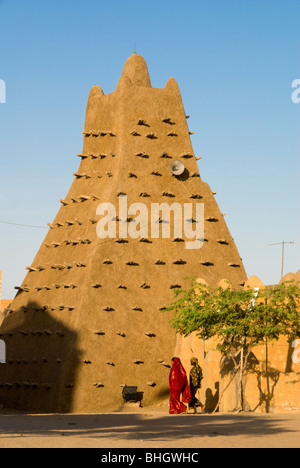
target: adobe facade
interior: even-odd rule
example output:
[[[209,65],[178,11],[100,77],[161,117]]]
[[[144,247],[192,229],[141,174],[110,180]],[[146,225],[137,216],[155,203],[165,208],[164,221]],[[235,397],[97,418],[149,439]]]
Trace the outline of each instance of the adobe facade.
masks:
[[[191,133],[177,82],[172,77],[162,89],[152,87],[146,62],[140,55],[134,54],[126,62],[116,90],[106,96],[98,85],[92,88],[88,99],[79,168],[74,173],[74,181],[66,196],[60,199],[61,205],[55,218],[49,225],[49,231],[24,279],[1,327],[0,332],[7,345],[7,364],[0,368],[0,400],[10,407],[42,412],[90,412],[119,410],[123,404],[122,391],[125,386],[136,386],[144,405],[160,405],[169,399],[168,377],[176,343],[176,334],[170,326],[171,314],[164,309],[173,299],[174,287],[187,287],[190,277],[203,277],[213,287],[223,278],[228,278],[235,288],[241,288],[247,279],[241,258],[211,189],[201,178],[191,140]],[[186,249],[186,236],[152,237],[123,237],[100,239],[96,230],[100,218],[96,210],[101,202],[117,206],[126,194],[128,206],[138,202],[150,209],[153,203],[183,204],[204,204],[204,231],[203,248],[196,250]],[[122,233],[133,222],[132,218],[122,219],[118,212],[114,219]],[[180,161],[184,166],[184,173],[178,178],[170,169],[170,163]],[[174,233],[174,219],[157,218],[154,222],[161,226],[168,224]],[[187,221],[195,227],[197,222],[192,215]]]

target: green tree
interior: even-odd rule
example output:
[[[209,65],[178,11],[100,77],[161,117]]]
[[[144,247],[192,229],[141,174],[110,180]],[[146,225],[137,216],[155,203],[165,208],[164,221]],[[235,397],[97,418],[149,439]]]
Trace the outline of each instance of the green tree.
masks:
[[[206,340],[213,338],[217,340],[217,349],[225,356],[230,356],[234,364],[234,376],[239,372],[239,386],[240,410],[244,410],[244,396],[243,379],[247,371],[247,362],[253,348],[271,341],[278,340],[280,336],[285,336],[290,343],[300,336],[300,290],[297,283],[287,282],[272,288],[236,290],[232,289],[229,284],[227,288],[212,288],[192,280],[191,284],[188,290],[179,289],[175,291],[175,301],[166,309],[174,311],[174,317],[171,323],[178,333],[185,336],[195,332],[199,338]],[[268,403],[272,394],[271,389],[265,399]]]

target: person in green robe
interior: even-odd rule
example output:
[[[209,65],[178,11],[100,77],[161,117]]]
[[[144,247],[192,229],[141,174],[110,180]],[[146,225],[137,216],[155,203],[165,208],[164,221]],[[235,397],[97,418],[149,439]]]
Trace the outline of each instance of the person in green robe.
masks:
[[[196,357],[192,357],[191,360],[190,381],[191,400],[189,404],[190,407],[194,409],[194,414],[197,414],[197,406],[201,406],[201,412],[203,412],[204,408],[204,406],[196,397],[197,390],[201,388],[201,383],[203,379],[203,372],[201,368],[198,363],[198,359]]]

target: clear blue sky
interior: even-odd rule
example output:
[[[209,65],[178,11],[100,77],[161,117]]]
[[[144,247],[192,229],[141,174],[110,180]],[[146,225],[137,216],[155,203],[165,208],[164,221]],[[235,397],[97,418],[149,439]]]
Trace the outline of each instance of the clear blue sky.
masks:
[[[295,240],[296,245],[286,247],[285,272],[296,272],[300,267],[299,197],[300,105],[292,102],[292,81],[300,78],[300,0],[114,0],[108,1],[84,0],[0,0],[0,77],[7,85],[7,103],[0,105],[0,221],[44,226],[53,220],[60,206],[59,199],[66,195],[78,165],[76,154],[82,151],[82,134],[87,99],[91,86],[99,84],[106,93],[114,91],[126,60],[132,54],[135,41],[137,52],[146,58],[153,87],[164,87],[169,77],[175,77],[180,87],[191,130],[196,132],[192,138],[195,153],[204,157],[199,163],[201,176],[217,193],[216,197],[222,212],[227,213],[226,221],[238,247],[248,275],[256,274],[267,284],[280,280],[281,260],[281,247],[267,247],[269,243]],[[0,223],[0,268],[3,272],[3,297],[10,298],[15,294],[14,287],[23,281],[26,266],[30,265],[47,231],[43,229],[17,227]]]

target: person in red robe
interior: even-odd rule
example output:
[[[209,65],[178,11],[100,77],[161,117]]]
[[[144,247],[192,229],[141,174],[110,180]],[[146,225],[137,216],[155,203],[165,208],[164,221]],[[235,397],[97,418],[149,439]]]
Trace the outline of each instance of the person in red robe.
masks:
[[[187,412],[187,406],[183,403],[189,403],[191,400],[191,394],[186,372],[180,360],[177,356],[172,359],[173,363],[169,376],[170,396],[170,407],[169,414],[178,414]],[[182,396],[182,402],[181,399],[181,394]]]

